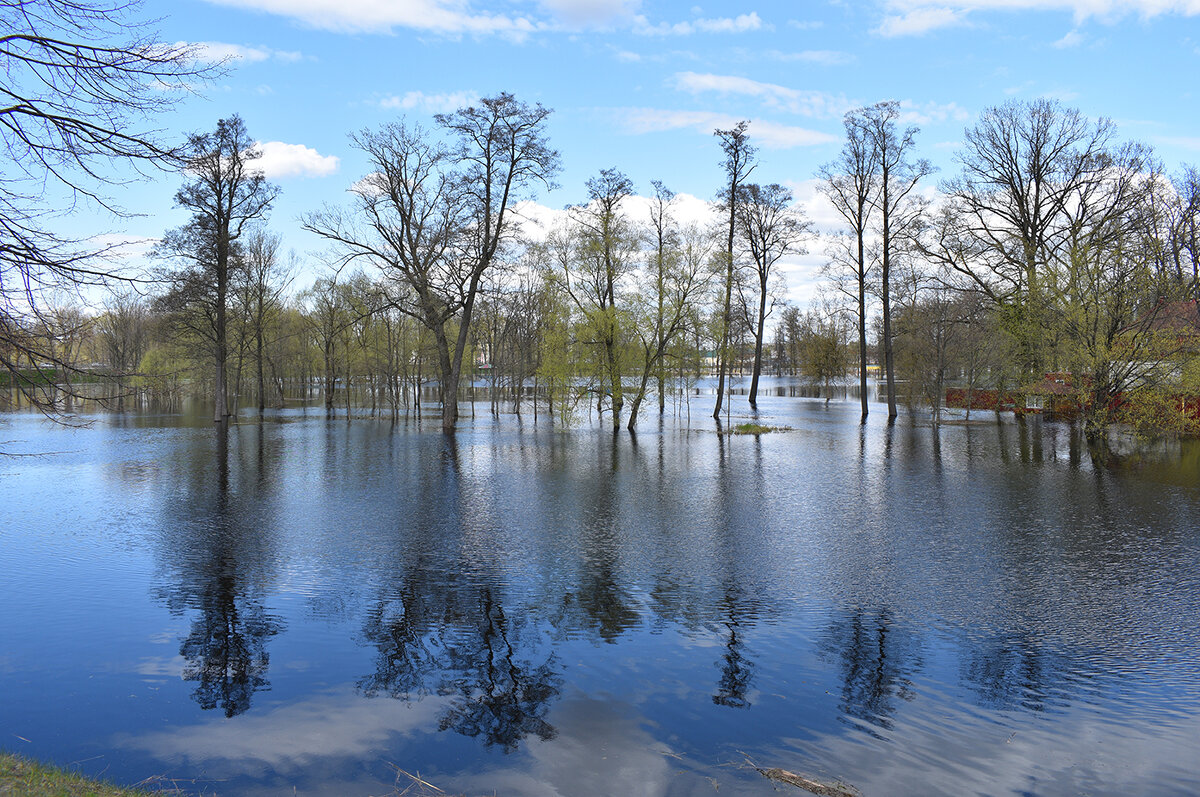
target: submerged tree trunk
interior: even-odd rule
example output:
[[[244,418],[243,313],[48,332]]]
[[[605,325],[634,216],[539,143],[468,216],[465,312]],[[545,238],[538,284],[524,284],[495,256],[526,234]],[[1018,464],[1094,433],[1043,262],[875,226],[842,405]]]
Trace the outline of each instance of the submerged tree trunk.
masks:
[[[894,356],[892,334],[892,323],[890,305],[888,294],[889,290],[888,281],[885,275],[883,282],[883,327],[884,365],[889,419],[895,418],[898,413],[897,408],[894,372]]]
[[[264,346],[260,320],[256,334],[256,356],[258,408],[260,416],[264,412],[266,404],[265,397],[266,393],[264,371]]]
[[[756,403],[757,393],[761,369],[767,295],[767,284],[763,279],[761,287],[755,346],[755,351],[749,395],[749,404],[751,408],[757,409]]]
[[[439,368],[439,375],[442,410],[442,431],[452,433],[455,429],[458,418],[457,398],[459,375],[449,349],[449,343],[444,326],[440,323],[430,325],[434,332]],[[456,344],[456,354],[460,353]]]
[[[227,357],[226,314],[226,298],[228,282],[227,270],[217,269],[217,283],[215,337],[215,349],[214,422],[222,422],[228,417],[226,377]],[[217,249],[220,253],[220,244]]]
[[[869,400],[867,378],[867,342],[866,319],[866,281],[864,272],[865,264],[865,250],[862,229],[857,232],[858,255],[859,261],[858,298],[858,322],[859,344],[861,421],[865,422],[868,417],[869,409]]]
[[[882,162],[881,195],[883,251],[880,271],[883,333],[883,362],[885,377],[889,422],[898,415],[896,400],[892,327],[890,278],[891,262],[890,252],[891,246],[891,205],[889,201],[889,177],[888,164],[885,154],[880,152]]]
[[[325,371],[324,378],[325,386],[324,405],[327,412],[332,413],[334,406],[335,377],[333,344],[331,340],[326,342],[324,349],[324,367]]]
[[[722,315],[722,322],[721,339],[717,353],[719,377],[718,375],[717,397],[713,414],[714,419],[719,420],[722,408],[728,363],[728,354],[730,346],[730,340],[732,312],[733,262],[732,250],[733,246],[733,227],[731,222],[728,245],[725,293]]]

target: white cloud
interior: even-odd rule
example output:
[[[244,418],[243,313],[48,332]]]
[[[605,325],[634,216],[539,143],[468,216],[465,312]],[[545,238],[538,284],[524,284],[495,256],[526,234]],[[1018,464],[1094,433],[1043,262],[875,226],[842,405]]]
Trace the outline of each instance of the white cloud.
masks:
[[[1160,137],[1156,140],[1163,144],[1189,150],[1200,151],[1200,137]]]
[[[874,32],[885,37],[893,37],[922,34],[932,30],[963,24],[965,20],[965,12],[943,7],[916,8],[903,14],[886,16]]]
[[[385,109],[416,110],[429,114],[442,113],[449,113],[461,108],[478,103],[479,97],[477,92],[469,91],[429,94],[419,91],[410,91],[401,96],[393,95],[380,100],[380,106]]]
[[[206,770],[229,774],[262,764],[281,771],[294,771],[320,760],[361,757],[399,735],[408,735],[436,726],[436,719],[444,701],[432,698],[410,703],[388,699],[366,700],[357,695],[343,691],[287,704],[267,711],[241,717],[238,722],[208,721],[117,739],[117,746],[147,751],[160,758],[186,757],[204,763]]]
[[[827,235],[841,230],[845,225],[845,221],[822,191],[823,181],[817,178],[810,178],[803,180],[786,180],[782,183],[792,191],[797,204],[803,211],[807,219],[811,221],[818,232]],[[825,247],[821,245],[809,245],[810,251],[820,251]]]
[[[263,46],[254,47],[220,42],[200,42],[192,43],[178,42],[177,46],[189,46],[193,48],[200,59],[207,62],[214,63],[229,61],[241,61],[251,63],[266,61],[271,59],[287,62],[294,62],[302,59],[302,54],[294,51],[282,51]]]
[[[918,711],[897,711],[885,732],[888,739],[904,739],[904,744],[877,744],[869,755],[863,755],[863,742],[850,734],[825,734],[810,743],[807,739],[794,742],[831,772],[853,772],[854,785],[864,794],[1012,794],[1029,792],[1032,783],[1040,794],[1067,794],[1088,792],[1100,781],[1106,794],[1132,794],[1152,792],[1177,773],[1192,772],[1184,762],[1194,759],[1194,740],[1200,732],[1200,720],[1192,713],[1175,715],[1167,725],[1147,718],[1118,724],[1082,700],[1045,714],[1026,711],[1003,712],[1003,733],[980,718],[980,712],[963,703],[949,703],[937,723],[931,723]],[[930,762],[925,767],[903,767],[914,755]],[[955,728],[958,734],[948,738],[945,728]],[[1106,755],[1119,750],[1119,757]]]
[[[447,0],[406,0],[402,2],[387,0],[207,0],[216,4],[265,12],[295,19],[316,28],[338,32],[387,32],[399,27],[445,34],[502,35],[519,39],[546,26],[522,16],[470,12],[464,3]]]
[[[1109,24],[1129,15],[1151,18],[1163,15],[1194,16],[1200,14],[1200,0],[886,0],[883,4],[888,13],[875,32],[884,36],[918,35],[932,30],[966,23],[967,15],[975,12],[1052,10],[1070,12],[1077,23],[1094,18]]]
[[[346,191],[351,193],[365,197],[377,197],[382,196],[386,189],[386,184],[384,176],[380,172],[376,171],[367,174],[350,184]]]
[[[757,13],[752,12],[748,14],[743,14],[733,18],[699,19],[692,23],[698,31],[712,33],[738,33],[762,29],[764,25]]]
[[[758,98],[767,107],[816,118],[840,118],[854,106],[843,96],[837,96],[817,91],[804,91],[740,77],[688,72],[676,73],[673,79],[676,88],[694,95],[707,92],[744,95]]]
[[[767,55],[772,59],[785,62],[792,62],[811,63],[826,66],[835,66],[853,63],[857,59],[854,54],[841,51],[829,50],[807,50],[798,52],[787,53],[778,51],[772,51]]]
[[[530,240],[541,241],[553,230],[566,222],[570,215],[569,209],[555,208],[530,200],[524,200],[514,207],[521,224],[521,234]],[[672,205],[672,215],[682,225],[694,224],[704,227],[722,219],[712,202],[690,194],[680,193],[675,195]],[[623,211],[638,223],[649,224],[651,220],[651,206],[653,201],[650,196],[634,195],[627,198],[622,204]]]
[[[1063,49],[1076,47],[1083,43],[1084,37],[1077,30],[1072,30],[1059,39],[1052,44],[1056,48]]]
[[[923,125],[950,121],[965,122],[970,118],[969,112],[954,102],[942,104],[930,102],[920,104],[909,100],[901,100],[900,105],[900,114],[898,121],[904,124],[914,124]]]
[[[641,0],[539,0],[540,6],[569,27],[603,27],[631,19],[641,5]]]
[[[523,759],[519,764],[499,759],[495,768],[474,774],[449,776],[438,782],[450,792],[468,794],[522,794],[556,797],[575,795],[583,797],[618,794],[662,795],[675,791],[690,793],[712,792],[713,784],[680,763],[686,760],[646,731],[647,721],[635,706],[610,699],[573,698],[557,704],[549,718],[558,733],[551,742],[531,737],[525,741]]]
[[[213,4],[264,12],[294,19],[315,28],[344,33],[386,33],[401,28],[453,36],[466,34],[478,36],[497,35],[518,41],[540,32],[623,28],[647,36],[683,36],[701,33],[741,33],[772,29],[755,11],[730,17],[698,18],[676,23],[653,23],[639,11],[643,0],[537,0],[533,13],[499,13],[477,7],[489,4],[467,0],[264,0],[205,0]],[[253,52],[237,52],[233,57],[255,57]]]
[[[615,110],[619,125],[629,133],[640,134],[685,129],[692,129],[710,136],[715,129],[730,129],[741,120],[737,117],[723,113],[708,111],[683,111],[643,108],[627,108]],[[752,142],[770,149],[786,149],[803,146],[812,146],[839,142],[838,137],[818,131],[760,120],[751,120],[749,132]]]
[[[315,150],[304,145],[279,142],[260,142],[258,146],[262,157],[255,163],[269,179],[304,176],[305,177],[323,177],[336,173],[339,167],[339,158],[335,156],[324,156]]]
[[[755,11],[732,18],[703,18],[671,24],[665,23],[651,24],[646,17],[640,15],[634,18],[634,32],[641,35],[654,36],[681,36],[699,33],[743,33],[768,28]]]

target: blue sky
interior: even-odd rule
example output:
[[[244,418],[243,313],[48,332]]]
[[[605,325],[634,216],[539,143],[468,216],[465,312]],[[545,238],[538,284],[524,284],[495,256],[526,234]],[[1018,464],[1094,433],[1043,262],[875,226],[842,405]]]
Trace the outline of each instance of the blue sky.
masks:
[[[283,189],[271,223],[302,256],[319,245],[295,220],[324,202],[343,203],[346,189],[367,167],[350,145],[348,133],[405,117],[431,125],[431,115],[504,90],[555,109],[549,133],[564,162],[558,189],[539,198],[552,209],[583,199],[585,181],[603,167],[618,166],[645,192],[657,178],[676,191],[710,199],[720,186],[719,150],[711,130],[747,118],[761,158],[756,180],[790,184],[815,219],[826,220],[812,192],[814,171],[839,151],[844,111],[887,98],[901,101],[909,122],[920,126],[919,151],[941,168],[937,178],[952,176],[957,142],[983,109],[1011,100],[1049,96],[1117,123],[1121,137],[1151,143],[1171,172],[1182,163],[1200,163],[1200,117],[1196,79],[1200,72],[1200,0],[878,0],[874,2],[760,2],[704,5],[638,0],[146,0],[164,40],[202,43],[213,57],[231,56],[227,74],[158,123],[178,135],[212,128],[218,118],[239,112],[268,153],[267,172]],[[185,218],[169,208],[179,180],[168,178],[127,196],[126,206],[150,214],[132,222],[127,232],[152,238]],[[821,257],[817,250],[790,269],[794,297],[806,295]]]

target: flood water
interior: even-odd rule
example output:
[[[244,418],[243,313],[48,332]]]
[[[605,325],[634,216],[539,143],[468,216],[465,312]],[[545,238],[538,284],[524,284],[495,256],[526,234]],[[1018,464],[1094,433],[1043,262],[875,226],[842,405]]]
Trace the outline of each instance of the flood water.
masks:
[[[95,415],[89,429],[64,428],[25,413],[0,418],[0,588],[0,748],[127,784],[142,782],[205,794],[385,795],[415,786],[406,771],[453,795],[683,795],[804,793],[766,780],[751,763],[850,785],[863,794],[1195,794],[1200,790],[1200,494],[1194,446],[1114,466],[1096,466],[1070,426],[1040,421],[940,425],[905,416],[888,428],[877,404],[867,425],[858,424],[858,402],[797,398],[782,389],[760,400],[762,421],[792,429],[760,436],[721,436],[696,398],[690,423],[648,414],[637,436],[586,425],[565,431],[511,415],[466,417],[452,439],[437,426],[291,410],[259,420],[250,414],[222,435],[202,414]],[[745,420],[745,399],[734,397],[732,421]]]

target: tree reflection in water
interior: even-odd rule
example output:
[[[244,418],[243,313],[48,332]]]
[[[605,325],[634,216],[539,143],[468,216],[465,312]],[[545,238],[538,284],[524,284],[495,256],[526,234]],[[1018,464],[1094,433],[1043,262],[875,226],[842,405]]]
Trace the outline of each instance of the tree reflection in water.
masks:
[[[622,540],[619,531],[623,511],[621,471],[621,434],[615,429],[610,437],[600,437],[597,446],[597,464],[592,481],[578,481],[575,488],[578,511],[577,519],[582,547],[582,568],[576,593],[565,597],[565,609],[578,618],[564,617],[569,624],[576,618],[597,633],[606,643],[615,643],[622,635],[640,622],[640,614],[619,581],[622,549]],[[634,441],[631,453],[636,457],[637,449]]]
[[[228,718],[249,710],[253,693],[269,689],[267,640],[282,631],[282,624],[268,613],[261,599],[271,554],[269,540],[263,536],[262,525],[245,507],[250,504],[261,505],[261,496],[255,492],[270,487],[261,474],[266,465],[260,455],[255,478],[231,478],[228,424],[216,424],[214,450],[196,447],[197,456],[182,469],[185,483],[181,501],[169,503],[163,551],[176,575],[166,580],[162,595],[173,615],[196,611],[188,636],[182,640],[179,651],[184,660],[183,679],[199,682],[191,696],[205,710],[220,708]],[[265,443],[259,434],[256,444],[261,448]],[[238,494],[244,486],[249,494]]]
[[[212,572],[204,577],[209,581],[200,587],[201,594],[193,596],[192,607],[199,610],[199,615],[192,623],[191,633],[181,642],[180,653],[186,661],[183,672],[184,680],[199,682],[192,696],[203,709],[221,708],[227,718],[249,710],[253,693],[269,689],[270,684],[266,677],[269,666],[269,655],[266,649],[266,640],[280,631],[280,624],[268,616],[261,602],[243,595],[236,568],[229,560],[215,561]]]
[[[911,678],[921,666],[918,640],[893,620],[887,608],[872,611],[859,607],[827,629],[822,645],[823,653],[840,665],[842,682],[841,707],[843,718],[854,718],[887,729],[892,728],[892,717],[898,709],[896,698],[910,702],[915,697]]]
[[[556,730],[544,719],[553,700],[559,695],[562,679],[556,668],[556,658],[552,653],[539,664],[533,662],[538,647],[534,630],[513,621],[488,586],[456,587],[449,583],[411,582],[392,600],[380,600],[369,616],[364,636],[378,651],[376,671],[358,681],[359,690],[367,697],[383,695],[408,701],[431,693],[453,698],[439,722],[439,730],[449,729],[512,753],[526,736],[535,735],[544,740],[552,739]],[[525,647],[526,637],[536,640]]]
[[[417,465],[423,482],[413,505],[406,508],[405,529],[395,537],[400,542],[389,558],[393,565],[388,581],[366,616],[362,637],[377,650],[375,671],[359,679],[357,687],[365,697],[387,696],[409,702],[431,694],[451,698],[439,721],[439,730],[453,730],[511,753],[529,735],[550,740],[556,732],[545,718],[562,685],[553,653],[542,655],[542,635],[536,623],[513,620],[483,562],[463,560],[462,538],[467,524],[462,511],[463,473],[456,441],[447,437],[440,449],[422,453],[430,459]]]
[[[1044,649],[1035,634],[1022,632],[989,639],[966,648],[962,679],[985,706],[1006,710],[1021,708],[1040,713],[1046,709],[1048,694],[1061,679],[1059,663],[1053,654]]]
[[[555,736],[555,728],[544,719],[551,701],[558,696],[562,680],[554,668],[556,657],[552,654],[539,666],[520,659],[516,647],[519,636],[488,588],[479,592],[479,609],[477,633],[468,634],[447,648],[447,680],[459,697],[439,721],[440,730],[450,729],[467,736],[480,738],[488,745],[500,746],[507,752],[515,751],[520,741],[530,734],[547,741]]]
[[[734,585],[727,585],[721,607],[725,616],[724,624],[727,632],[726,643],[721,665],[721,675],[716,693],[711,697],[715,704],[737,708],[746,708],[750,706],[749,694],[753,677],[753,664],[745,652],[745,637],[748,630],[753,627],[757,612],[755,607],[745,599],[744,591]]]

